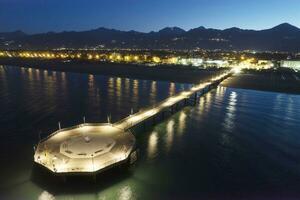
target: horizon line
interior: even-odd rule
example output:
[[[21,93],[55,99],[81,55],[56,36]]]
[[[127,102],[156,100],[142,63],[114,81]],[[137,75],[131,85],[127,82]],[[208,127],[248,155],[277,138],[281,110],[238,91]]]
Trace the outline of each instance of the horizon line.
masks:
[[[74,32],[80,32],[91,31],[99,29],[103,29],[119,31],[124,32],[135,32],[147,34],[148,33],[154,32],[158,32],[164,29],[169,28],[178,28],[183,30],[186,32],[202,27],[206,29],[211,29],[218,30],[222,31],[230,29],[235,28],[243,30],[254,31],[259,31],[268,30],[277,27],[281,25],[287,25],[292,26],[299,29],[300,31],[300,28],[297,26],[287,22],[283,22],[283,23],[278,24],[268,28],[260,29],[242,28],[235,26],[230,27],[226,28],[214,28],[210,27],[200,26],[194,28],[186,29],[182,28],[179,26],[166,26],[161,28],[157,30],[148,31],[139,31],[131,29],[127,30],[118,29],[116,28],[112,28],[101,26],[97,28],[86,29],[78,30],[72,30],[50,31],[39,32],[33,33],[29,33],[24,31],[20,29],[17,29],[13,31],[1,31],[0,33],[8,33],[21,32],[27,35],[34,35],[51,33],[55,33]]]

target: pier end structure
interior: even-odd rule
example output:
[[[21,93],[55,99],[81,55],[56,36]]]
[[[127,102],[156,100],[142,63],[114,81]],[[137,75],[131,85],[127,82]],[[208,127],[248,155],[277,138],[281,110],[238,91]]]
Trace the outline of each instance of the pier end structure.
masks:
[[[129,162],[136,157],[135,146],[135,137],[129,130],[125,131],[110,124],[89,124],[85,123],[80,125],[64,129],[60,129],[46,138],[39,142],[36,148],[34,156],[34,162],[46,168],[56,174],[92,174],[100,172],[113,166],[127,162]]]

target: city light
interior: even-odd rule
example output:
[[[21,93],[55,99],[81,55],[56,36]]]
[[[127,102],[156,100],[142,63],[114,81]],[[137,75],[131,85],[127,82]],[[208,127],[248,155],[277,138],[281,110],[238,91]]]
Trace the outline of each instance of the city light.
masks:
[[[208,53],[204,52],[199,53],[199,55],[195,54],[183,53],[179,54],[174,51],[159,53],[136,51],[138,52],[128,50],[120,52],[116,51],[104,51],[100,52],[96,51],[72,50],[68,51],[58,51],[54,50],[44,51],[24,51],[20,50],[10,51],[0,51],[0,58],[17,58],[28,59],[51,60],[69,60],[67,61],[77,60],[93,62],[129,63],[134,64],[143,64],[151,66],[168,65],[179,65],[188,67],[205,68],[234,68],[237,66],[241,69],[263,70],[275,68],[277,61],[265,59],[259,59],[253,54],[247,56],[245,55],[239,56],[240,52],[232,53],[217,53],[218,57],[214,59],[214,53],[210,56]],[[287,67],[299,71],[299,61],[295,60],[283,60],[278,62],[281,67]]]
[[[241,68],[237,67],[235,67],[234,69],[233,67],[233,72],[234,74],[238,74],[241,73]]]

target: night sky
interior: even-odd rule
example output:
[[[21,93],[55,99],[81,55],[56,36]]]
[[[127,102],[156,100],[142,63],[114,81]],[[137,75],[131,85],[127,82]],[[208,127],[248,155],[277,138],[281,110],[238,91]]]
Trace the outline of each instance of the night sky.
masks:
[[[261,29],[270,28],[283,22],[287,22],[300,27],[300,4],[299,0],[0,0],[0,32],[4,32],[18,30],[22,30],[28,33],[35,33],[51,31],[76,30],[86,30],[101,27],[113,28],[123,30],[134,30],[146,32],[153,30],[155,31],[167,26],[177,26],[187,30],[201,26],[212,28],[218,28],[222,29],[232,27],[237,27],[251,29]]]

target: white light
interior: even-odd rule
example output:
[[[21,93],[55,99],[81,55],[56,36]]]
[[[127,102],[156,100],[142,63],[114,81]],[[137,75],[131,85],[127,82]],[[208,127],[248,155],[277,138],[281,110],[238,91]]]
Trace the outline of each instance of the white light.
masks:
[[[241,69],[239,68],[234,68],[233,71],[234,74],[238,74],[241,73]]]

